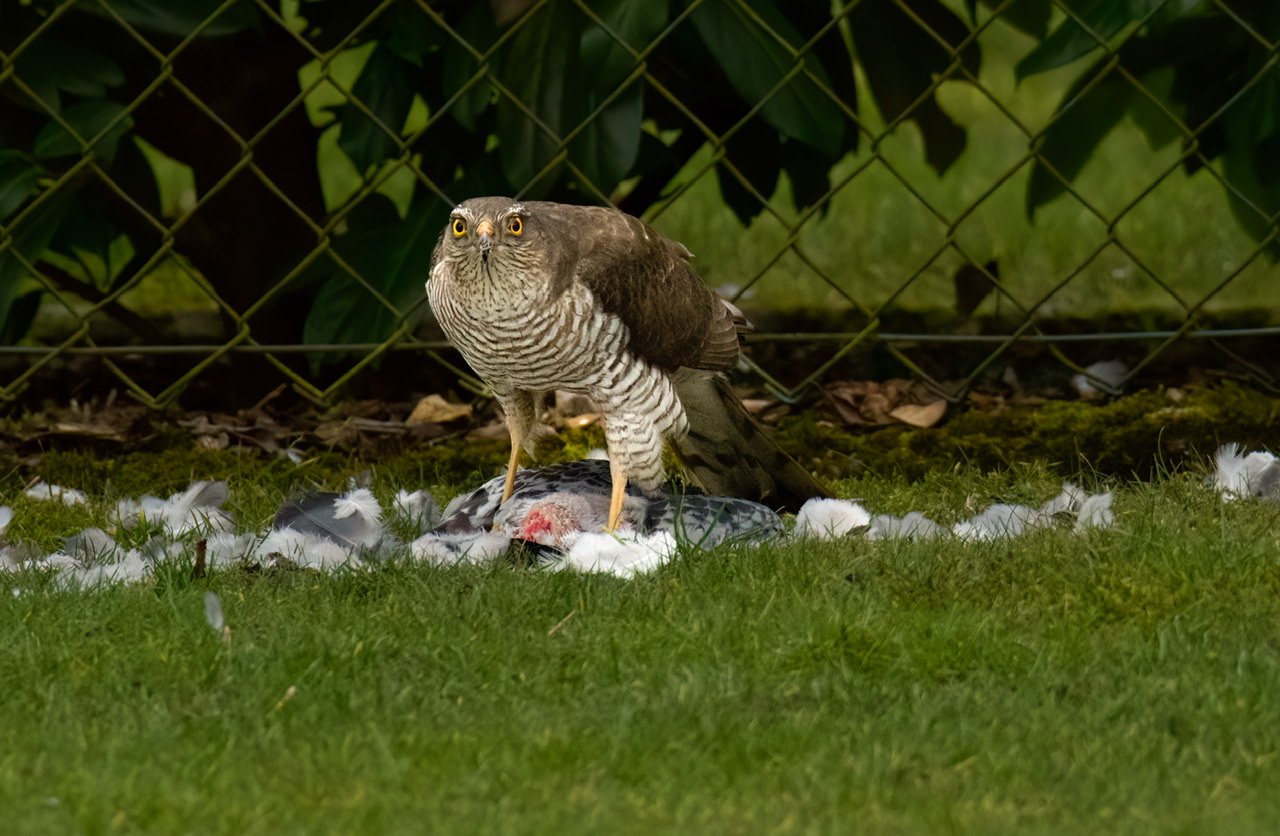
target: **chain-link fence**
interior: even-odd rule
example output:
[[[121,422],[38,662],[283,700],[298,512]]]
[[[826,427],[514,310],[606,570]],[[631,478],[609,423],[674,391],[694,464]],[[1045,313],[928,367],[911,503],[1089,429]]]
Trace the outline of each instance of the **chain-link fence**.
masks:
[[[750,363],[776,395],[790,399],[836,374],[913,375],[954,399],[984,380],[1081,371],[1096,359],[1123,359],[1126,382],[1213,346],[1224,367],[1274,391],[1278,373],[1263,360],[1276,346],[1273,252],[1280,206],[1280,12],[1270,0],[870,0],[786,4],[772,0],[495,0],[474,5],[415,0],[189,0],[0,0],[0,399],[90,376],[123,387],[147,405],[166,406],[194,392],[251,403],[284,381],[321,403],[374,379],[421,391],[439,374],[476,386],[437,332],[422,299],[428,259],[450,208],[464,197],[488,193],[619,205],[691,247],[701,274],[756,321]]]

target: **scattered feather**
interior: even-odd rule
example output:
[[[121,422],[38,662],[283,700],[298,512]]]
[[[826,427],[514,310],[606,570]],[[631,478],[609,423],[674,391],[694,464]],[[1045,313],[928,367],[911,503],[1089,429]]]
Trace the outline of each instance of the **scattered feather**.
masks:
[[[580,533],[562,559],[553,564],[560,569],[575,569],[580,571],[611,574],[626,578],[651,571],[667,563],[679,548],[672,532],[660,531],[650,535],[636,538],[622,537],[607,533]]]
[[[123,529],[143,521],[161,529],[139,548],[124,547],[102,528],[88,528],[67,540],[56,553],[45,555],[2,541],[13,519],[12,509],[0,505],[0,568],[15,571],[24,565],[54,571],[62,580],[82,587],[150,578],[159,564],[184,559],[200,539],[207,568],[251,564],[337,570],[362,566],[400,550],[412,559],[444,565],[495,560],[508,555],[513,539],[531,544],[538,565],[630,577],[663,566],[682,547],[710,548],[727,541],[761,542],[783,531],[781,519],[764,505],[733,498],[708,496],[672,485],[659,492],[627,491],[620,530],[602,533],[611,487],[608,462],[590,460],[518,471],[513,498],[500,506],[502,477],[451,501],[442,516],[429,492],[400,490],[389,513],[418,532],[433,524],[437,527],[405,545],[385,530],[381,506],[367,487],[354,487],[345,494],[310,493],[283,503],[269,532],[234,531],[232,517],[220,509],[228,494],[226,482],[200,481],[166,499],[151,496],[119,502],[115,515]],[[800,510],[792,535],[796,537],[835,538],[861,533],[868,540],[933,538],[952,535],[974,541],[1011,537],[1074,515],[1076,532],[1114,525],[1111,493],[1094,495],[1066,482],[1061,492],[1038,509],[999,502],[949,530],[916,511],[902,516],[872,515],[856,501],[813,499]],[[1280,491],[1280,463],[1269,453],[1242,455],[1238,446],[1230,444],[1219,451],[1214,483],[1238,496]],[[84,494],[40,484],[38,498],[82,502]]]
[[[1068,513],[1077,511],[1088,497],[1088,493],[1071,482],[1065,482],[1059,495],[1045,503],[1040,510],[1042,514],[1050,516],[1064,512]]]
[[[876,515],[871,518],[865,537],[869,540],[908,539],[913,540],[931,539],[950,535],[950,531],[927,517],[922,512],[911,512],[899,518],[889,515]]]
[[[1113,497],[1111,491],[1102,494],[1092,495],[1080,503],[1077,520],[1073,529],[1077,534],[1089,528],[1110,528],[1114,523],[1114,513],[1111,508]]]
[[[221,634],[226,625],[221,601],[217,593],[210,591],[206,591],[205,596],[205,614],[208,625],[217,633]]]
[[[410,555],[415,560],[442,565],[465,563],[485,562],[505,556],[512,539],[505,533],[498,531],[483,532],[429,532],[410,543]]]
[[[397,492],[393,505],[393,511],[416,531],[421,532],[438,525],[442,516],[439,506],[430,492],[422,489],[411,491],[401,489]]]
[[[40,482],[24,491],[25,495],[30,498],[43,501],[59,501],[67,505],[77,505],[87,503],[87,497],[82,491],[43,482]]]
[[[20,568],[20,563],[17,557],[15,548],[5,540],[5,535],[13,517],[13,510],[8,506],[0,506],[0,571],[17,572]]]
[[[224,567],[244,562],[256,555],[256,548],[261,538],[253,532],[236,533],[232,532],[216,532],[206,538],[205,563],[207,568]]]
[[[1127,365],[1120,361],[1111,360],[1096,362],[1086,367],[1084,374],[1073,375],[1070,383],[1081,397],[1088,400],[1100,398],[1106,395],[1119,395],[1129,371]]]
[[[1018,536],[1028,528],[1045,525],[1049,518],[1038,510],[1023,505],[996,503],[971,519],[956,524],[951,530],[960,539],[966,541],[984,541]]]
[[[834,539],[864,530],[871,523],[871,514],[859,504],[853,501],[828,498],[813,498],[804,503],[797,515],[793,535],[797,537],[812,537],[822,539]]]
[[[1243,454],[1240,445],[1234,442],[1221,446],[1215,454],[1215,471],[1211,478],[1212,485],[1223,494],[1223,498],[1228,501],[1244,497],[1280,498],[1280,459],[1270,452],[1260,451]]]
[[[152,570],[152,564],[139,549],[122,549],[109,534],[99,528],[88,528],[75,535],[65,538],[61,551],[32,560],[30,564],[35,569],[54,569],[59,581],[70,586],[87,587],[137,580],[148,576]]]
[[[179,537],[192,532],[207,533],[229,530],[232,526],[232,517],[220,508],[230,494],[226,481],[196,481],[184,491],[173,494],[167,499],[151,496],[122,500],[116,506],[116,517],[122,527],[129,528],[142,524],[158,526],[171,537]]]
[[[59,579],[70,585],[83,588],[139,581],[149,577],[153,571],[153,565],[137,550],[127,550],[117,562],[73,567],[59,574]]]
[[[253,557],[266,566],[291,565],[299,567],[328,570],[358,567],[362,562],[353,549],[338,543],[326,536],[289,528],[271,530],[256,546]]]
[[[381,509],[375,497],[367,488],[360,488],[341,495],[329,493],[310,493],[285,502],[277,512],[273,524],[273,531],[288,530],[310,537],[325,539],[350,551],[370,549],[378,545],[386,535],[381,520]]]

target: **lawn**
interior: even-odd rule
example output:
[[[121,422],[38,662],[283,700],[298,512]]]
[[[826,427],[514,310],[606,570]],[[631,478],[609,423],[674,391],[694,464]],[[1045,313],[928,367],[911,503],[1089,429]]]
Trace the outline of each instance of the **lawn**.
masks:
[[[1107,531],[1044,530],[997,543],[809,541],[691,553],[640,579],[479,566],[390,565],[336,576],[306,571],[221,571],[193,581],[189,564],[174,565],[153,583],[71,592],[34,573],[5,576],[0,608],[0,736],[0,802],[11,832],[439,832],[443,833],[1078,832],[1271,833],[1280,819],[1280,562],[1280,505],[1248,501],[1223,504],[1191,466],[1148,483],[1115,483],[1116,527]],[[837,482],[838,492],[885,514],[919,510],[949,524],[998,499],[1038,503],[1057,493],[1062,479],[1040,465],[986,472],[965,466],[911,480],[889,474]],[[302,477],[226,454],[217,461],[232,485],[232,506],[243,520],[265,519],[283,486]],[[5,489],[22,537],[47,544],[83,525],[101,506],[67,510]],[[380,496],[434,479],[429,471],[376,467],[372,486]],[[127,492],[128,472],[115,481],[85,472],[82,484],[99,501]],[[205,623],[205,591],[219,594],[231,634],[226,642]],[[339,482],[364,463],[345,459],[311,480]]]

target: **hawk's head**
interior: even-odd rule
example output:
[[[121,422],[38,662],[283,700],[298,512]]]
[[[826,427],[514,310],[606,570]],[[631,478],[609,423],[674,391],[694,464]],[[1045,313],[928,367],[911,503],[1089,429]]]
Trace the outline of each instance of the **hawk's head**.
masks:
[[[481,197],[467,200],[457,206],[451,214],[441,242],[445,257],[451,260],[472,262],[490,266],[490,262],[500,263],[523,260],[520,253],[529,249],[528,244],[536,235],[527,210],[522,204],[508,197]]]

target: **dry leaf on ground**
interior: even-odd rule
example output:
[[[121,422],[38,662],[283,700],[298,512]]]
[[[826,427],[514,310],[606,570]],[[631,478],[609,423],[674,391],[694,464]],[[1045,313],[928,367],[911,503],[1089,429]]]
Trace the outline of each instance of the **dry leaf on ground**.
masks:
[[[855,425],[879,425],[903,423],[919,427],[934,426],[946,412],[946,401],[918,382],[900,379],[892,379],[882,383],[875,381],[837,381],[822,388],[827,400],[846,424]]]

